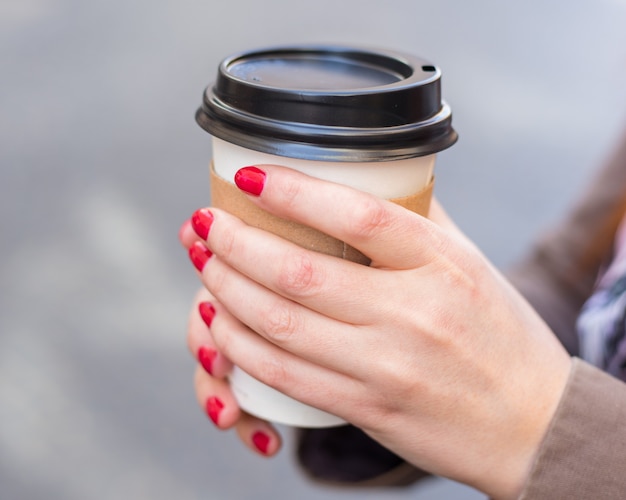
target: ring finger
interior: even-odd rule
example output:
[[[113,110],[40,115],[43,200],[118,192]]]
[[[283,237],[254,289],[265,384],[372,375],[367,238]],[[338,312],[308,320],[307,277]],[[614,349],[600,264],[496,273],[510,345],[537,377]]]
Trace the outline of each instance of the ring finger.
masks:
[[[225,337],[225,332],[246,335],[248,329],[258,333],[273,344],[301,358],[333,371],[344,373],[358,373],[362,363],[357,355],[346,359],[345,352],[356,353],[367,340],[368,331],[364,328],[330,318],[275,293],[231,268],[217,258],[212,258],[203,271],[203,282],[218,300],[222,307],[215,316],[211,325],[215,336]]]
[[[196,395],[199,403],[213,423],[219,428],[223,430],[235,427],[240,438],[250,449],[266,456],[271,456],[278,452],[282,444],[280,435],[271,424],[241,411],[233,397],[226,382],[210,376],[199,366],[195,375]]]

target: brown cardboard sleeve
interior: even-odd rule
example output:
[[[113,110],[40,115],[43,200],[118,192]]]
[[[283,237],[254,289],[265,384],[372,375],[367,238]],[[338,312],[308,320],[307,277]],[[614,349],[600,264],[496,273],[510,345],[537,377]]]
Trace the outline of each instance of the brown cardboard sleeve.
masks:
[[[263,229],[278,235],[307,249],[339,257],[362,264],[369,265],[370,261],[367,257],[354,248],[339,240],[314,229],[285,219],[279,218],[257,207],[233,184],[220,177],[211,166],[211,202],[213,206],[220,208],[238,217],[249,225]],[[434,177],[425,188],[414,194],[400,198],[391,199],[391,201],[412,211],[425,216],[428,214],[434,183]]]

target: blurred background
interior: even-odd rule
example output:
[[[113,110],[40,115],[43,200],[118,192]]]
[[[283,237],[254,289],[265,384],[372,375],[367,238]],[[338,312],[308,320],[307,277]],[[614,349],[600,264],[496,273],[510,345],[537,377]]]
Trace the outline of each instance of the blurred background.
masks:
[[[277,459],[265,460],[248,453],[232,433],[217,432],[196,405],[192,389],[193,362],[184,345],[188,305],[198,282],[176,235],[180,224],[198,207],[208,204],[207,164],[210,155],[209,138],[194,122],[194,112],[221,59],[233,52],[258,46],[305,42],[347,42],[403,50],[427,57],[443,69],[443,94],[452,107],[460,142],[439,157],[436,193],[461,226],[499,267],[506,267],[522,254],[537,234],[556,222],[610,150],[624,123],[626,103],[626,0],[504,2],[496,0],[395,0],[380,2],[321,0],[304,3],[282,0],[249,1],[71,0],[1,0],[0,7],[0,497],[4,499],[301,499],[480,499],[482,494],[447,480],[432,479],[405,490],[352,491],[323,488],[309,483],[293,464],[288,430],[286,448]]]

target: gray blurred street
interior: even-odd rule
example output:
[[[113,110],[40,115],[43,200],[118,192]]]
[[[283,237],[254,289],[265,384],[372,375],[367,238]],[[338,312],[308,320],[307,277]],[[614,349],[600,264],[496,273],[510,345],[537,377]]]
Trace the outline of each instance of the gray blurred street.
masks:
[[[305,3],[284,0],[248,1],[0,0],[0,500],[202,499],[207,500],[285,499],[483,499],[485,495],[450,481],[434,478],[407,489],[364,491],[326,489],[308,482],[294,464],[289,430],[282,454],[267,461],[248,452],[233,433],[218,432],[199,409],[192,388],[193,360],[186,350],[185,331],[188,306],[198,283],[176,235],[180,224],[197,208],[208,204],[209,137],[193,121],[202,93],[223,56],[252,47],[301,42],[342,42],[398,49],[427,57],[443,69],[443,95],[452,107],[460,142],[438,158],[436,194],[458,223],[496,265],[505,268],[523,253],[537,234],[555,224],[610,149],[626,121],[626,0],[504,2],[495,0],[393,0],[385,2],[321,0]]]

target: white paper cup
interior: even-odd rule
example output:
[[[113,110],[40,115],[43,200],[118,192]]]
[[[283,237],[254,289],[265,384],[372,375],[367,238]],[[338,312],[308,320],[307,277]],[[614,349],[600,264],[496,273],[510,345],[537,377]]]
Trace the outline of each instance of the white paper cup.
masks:
[[[385,162],[383,166],[380,162],[327,162],[284,157],[251,150],[235,145],[214,137],[212,141],[213,149],[213,165],[217,174],[224,179],[233,182],[235,174],[239,169],[246,166],[267,164],[285,166],[317,178],[349,186],[385,199],[398,198],[411,195],[426,187],[433,177],[435,154],[394,161]]]
[[[202,106],[195,115],[198,123],[212,135],[214,173],[224,181],[234,184],[234,175],[242,166],[274,164],[288,167],[318,178],[350,186],[386,199],[396,199],[414,195],[431,184],[436,153],[452,145],[457,137],[451,126],[451,112],[440,96],[440,71],[430,63],[416,57],[384,51],[346,47],[280,47],[248,52],[229,57],[221,63],[216,82],[206,90]],[[341,418],[301,403],[256,380],[235,366],[229,380],[239,406],[248,413],[273,422],[299,427],[329,427],[345,423]]]

